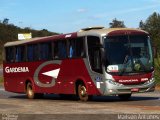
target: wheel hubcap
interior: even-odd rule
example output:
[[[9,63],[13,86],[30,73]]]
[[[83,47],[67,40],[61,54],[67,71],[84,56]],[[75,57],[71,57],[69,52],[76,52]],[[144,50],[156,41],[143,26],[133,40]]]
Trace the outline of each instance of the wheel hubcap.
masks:
[[[28,95],[31,96],[33,95],[33,92],[31,86],[29,86],[28,91]]]
[[[82,85],[80,92],[81,96],[85,97],[87,93],[86,90],[87,89],[83,86]]]
[[[32,96],[32,92],[33,91],[29,90],[29,95]]]

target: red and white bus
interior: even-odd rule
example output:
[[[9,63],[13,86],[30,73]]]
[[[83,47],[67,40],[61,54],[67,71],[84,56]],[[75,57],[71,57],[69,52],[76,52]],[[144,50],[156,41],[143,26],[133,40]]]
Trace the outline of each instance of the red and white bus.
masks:
[[[100,95],[104,96],[107,95],[118,95],[122,99],[129,99],[132,93],[137,93],[154,91],[155,87],[154,72],[153,57],[151,43],[150,38],[147,32],[138,29],[120,28],[111,28],[109,29],[101,27],[93,27],[89,28],[86,28],[74,33],[30,39],[21,41],[9,42],[4,45],[5,53],[3,68],[4,76],[4,82],[5,90],[7,91],[19,93],[27,93],[28,98],[32,99],[43,95],[44,94],[73,94],[78,96],[80,100],[87,101],[91,96],[95,95],[99,96]]]

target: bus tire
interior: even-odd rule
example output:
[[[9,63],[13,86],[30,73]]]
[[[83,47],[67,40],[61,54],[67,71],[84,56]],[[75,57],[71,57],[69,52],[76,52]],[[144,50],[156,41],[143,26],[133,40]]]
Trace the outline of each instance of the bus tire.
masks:
[[[30,81],[29,83],[28,81],[26,89],[27,98],[32,99],[38,99],[36,98],[40,99],[38,98],[43,98],[44,94],[42,93],[35,93],[33,89],[33,87]]]
[[[78,91],[77,95],[78,93],[78,98],[82,101],[86,101],[90,100],[92,96],[88,95],[87,90],[85,85],[81,83],[82,84],[79,84],[77,89]]]
[[[118,95],[121,100],[125,101],[130,99],[131,98],[131,94],[120,94],[122,95]]]
[[[36,98],[35,97],[35,95],[32,84],[29,82],[28,81],[26,88],[26,92],[27,98],[32,99]]]

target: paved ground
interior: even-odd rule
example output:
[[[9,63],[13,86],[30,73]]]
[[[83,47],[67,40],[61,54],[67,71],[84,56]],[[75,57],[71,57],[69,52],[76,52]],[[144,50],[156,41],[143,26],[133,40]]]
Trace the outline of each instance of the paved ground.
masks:
[[[63,100],[57,95],[45,95],[43,99],[39,99],[31,100],[27,99],[25,95],[6,92],[1,87],[0,89],[0,113],[2,114],[2,118],[6,116],[7,115],[13,117],[17,117],[25,119],[45,119],[52,119],[50,118],[66,120],[67,118],[70,119],[94,119],[96,118],[102,120],[108,118],[111,120],[113,119],[117,119],[121,117],[123,117],[118,115],[125,114],[158,114],[159,116],[155,116],[160,118],[160,95],[160,91],[156,91],[151,93],[139,94],[133,95],[133,97],[128,101],[120,101],[117,96],[99,97],[94,97],[92,101],[86,102],[77,101],[73,100],[68,100],[70,99]],[[41,114],[43,115],[38,115]]]

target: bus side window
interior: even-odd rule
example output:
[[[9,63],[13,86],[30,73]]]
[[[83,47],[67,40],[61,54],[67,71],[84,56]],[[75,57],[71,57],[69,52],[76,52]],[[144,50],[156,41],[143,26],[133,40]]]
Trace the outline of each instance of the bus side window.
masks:
[[[30,44],[32,45],[28,45],[27,48],[27,60],[30,61],[35,61],[39,59],[39,53],[37,52],[38,50],[38,44]]]
[[[58,41],[55,41],[54,44],[54,59],[58,59]]]
[[[66,41],[58,41],[54,42],[54,58],[57,59],[63,59],[67,58],[67,46]]]
[[[30,45],[28,46],[27,47],[27,60],[29,61],[33,61],[33,47],[34,46]]]
[[[52,51],[51,42],[46,42],[48,43],[41,43],[40,46],[40,52],[39,50],[40,54],[39,52],[40,57],[39,55],[41,61],[42,60],[50,60],[52,57]]]
[[[96,72],[102,73],[102,69],[101,56],[101,52],[99,47],[97,46],[100,44],[100,40],[99,37],[92,36],[88,36],[87,39],[88,48],[88,52],[90,64],[92,70]]]
[[[70,45],[69,52],[69,58],[72,58],[73,56],[74,50],[72,45]]]
[[[25,46],[17,46],[16,49],[16,57],[15,55],[16,59],[16,62],[24,62],[25,60]]]
[[[59,50],[58,54],[60,55],[58,55],[60,59],[63,59],[67,57],[67,48],[66,41],[59,41],[58,44],[58,52]]]
[[[15,54],[14,49],[15,51],[14,47],[9,47],[5,48],[6,63],[7,62],[11,62],[11,63],[15,61],[14,58],[14,52]]]
[[[69,58],[73,58],[84,57],[84,52],[85,54],[84,49],[84,40],[81,36],[81,38],[77,38],[69,40]]]
[[[76,56],[79,57],[84,57],[85,56],[84,43],[84,38],[80,37],[82,38],[78,38],[76,41],[76,51],[75,49],[76,53]]]
[[[68,54],[69,58],[71,58],[75,57],[76,53],[75,55],[75,41],[76,40],[73,39],[69,40],[69,56]]]

